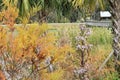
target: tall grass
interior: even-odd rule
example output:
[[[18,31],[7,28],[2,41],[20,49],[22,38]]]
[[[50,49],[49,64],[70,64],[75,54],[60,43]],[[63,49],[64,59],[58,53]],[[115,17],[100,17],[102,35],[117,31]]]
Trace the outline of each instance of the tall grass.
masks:
[[[111,48],[112,40],[112,34],[110,29],[101,27],[89,27],[92,29],[92,33],[88,39],[88,42],[92,44],[93,44],[94,47],[97,48],[101,46],[102,47],[107,48]],[[54,33],[57,37],[60,36],[58,37],[65,35],[68,37],[69,37],[69,39],[74,47],[75,45],[75,37],[78,35],[79,31],[80,31],[78,26],[63,26],[59,27],[51,27],[50,31],[51,29],[52,33],[53,31]]]
[[[89,42],[89,43],[93,44],[92,54],[93,53],[98,53],[100,51],[104,53],[105,51],[106,53],[106,55],[110,53],[112,50],[112,34],[110,29],[108,30],[107,28],[97,27],[93,27],[92,29],[92,33],[88,40]]]
[[[92,29],[92,33],[90,37],[89,38],[89,42],[95,45],[95,46],[100,45],[110,45],[112,42],[112,37],[111,30],[106,29],[108,28],[97,27],[93,27]]]

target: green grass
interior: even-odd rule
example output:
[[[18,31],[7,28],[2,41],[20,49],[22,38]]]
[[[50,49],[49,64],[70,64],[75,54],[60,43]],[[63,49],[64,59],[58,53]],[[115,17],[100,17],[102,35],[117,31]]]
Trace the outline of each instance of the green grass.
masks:
[[[92,44],[96,46],[99,45],[111,45],[112,43],[112,35],[111,30],[109,30],[106,28],[94,27],[92,28],[92,32],[91,36],[90,36],[88,41]]]
[[[88,41],[89,43],[93,44],[92,52],[93,54],[98,52],[100,50],[104,50],[102,51],[107,52],[106,55],[108,55],[112,50],[112,35],[111,30],[106,29],[108,28],[93,27],[92,29],[92,33],[89,38]]]
[[[111,48],[112,42],[112,34],[110,29],[101,27],[89,27],[92,28],[92,34],[89,36],[88,41],[91,45],[92,43],[95,50],[96,49],[100,47],[109,48]],[[69,39],[72,43],[73,46],[75,46],[75,38],[79,33],[79,27],[77,26],[63,26],[59,27],[51,27],[50,30],[52,32],[58,37],[58,36],[61,37],[64,35],[68,37],[69,37]]]

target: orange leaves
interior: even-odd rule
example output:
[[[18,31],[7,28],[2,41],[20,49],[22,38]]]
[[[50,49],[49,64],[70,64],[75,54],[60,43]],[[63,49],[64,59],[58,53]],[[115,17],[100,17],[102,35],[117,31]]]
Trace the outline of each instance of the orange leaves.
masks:
[[[4,75],[2,71],[0,71],[0,80],[6,80]]]
[[[6,9],[1,12],[2,14],[1,13],[0,17],[1,15],[0,20],[3,19],[3,23],[7,25],[8,25],[9,28],[12,32],[14,29],[14,27],[13,27],[15,23],[15,21],[18,16],[18,9],[15,7],[11,5],[13,4],[8,3],[10,4],[5,6],[7,6],[7,9]]]
[[[74,51],[69,44],[65,44],[61,46],[60,47],[58,43],[59,41],[53,34],[48,32],[48,26],[46,24],[38,25],[32,25],[34,24],[24,27],[15,27],[15,30],[11,32],[11,31],[6,33],[5,29],[4,28],[0,28],[0,31],[1,29],[2,33],[0,33],[0,46],[2,41],[2,44],[2,45],[6,46],[6,54],[5,52],[3,56],[6,58],[4,60],[7,64],[6,70],[8,70],[8,72],[12,71],[16,74],[22,74],[19,72],[28,72],[29,75],[29,72],[31,76],[30,70],[31,72],[33,69],[33,72],[41,75],[41,74],[45,73],[46,75],[49,73],[46,73],[47,69],[49,66],[50,63],[54,68],[54,63],[56,66],[61,64],[58,64],[64,62],[69,54],[74,52]],[[48,57],[52,58],[51,59],[49,64],[46,64],[46,62],[45,62]],[[58,79],[57,75],[55,78],[56,79]],[[21,70],[25,69],[27,70],[23,71]],[[26,69],[28,67],[29,70]],[[54,74],[52,77],[54,78]],[[59,68],[62,66],[57,67]],[[45,69],[45,72],[41,72],[44,71]],[[38,72],[35,71],[38,70]],[[3,44],[4,43],[5,41],[5,44]],[[61,74],[60,77],[62,76]],[[55,74],[57,74],[56,72]]]
[[[55,41],[55,37],[51,35],[50,36],[49,34],[45,36],[40,38],[38,41],[38,45],[40,46],[40,52],[37,57],[40,59],[47,57],[45,56],[49,56],[55,53],[53,52],[56,50],[56,46],[54,44]]]
[[[45,58],[46,55],[48,55],[47,45],[50,45],[46,42],[45,44],[45,41],[50,37],[44,36],[42,38],[42,36],[44,33],[46,29],[46,27],[45,27],[46,25],[40,25],[42,26],[37,25],[33,26],[35,25],[29,25],[29,26],[25,28],[21,27],[16,28],[17,30],[18,35],[15,37],[14,42],[15,43],[13,43],[16,48],[14,49],[19,53],[16,53],[16,57],[18,54],[19,60],[24,54],[24,58],[39,58],[40,60]],[[38,47],[39,46],[40,50],[41,51],[36,53],[36,50]],[[22,56],[19,56],[20,55]]]
[[[54,44],[56,39],[55,38],[54,36],[48,33],[47,32],[47,25],[45,24],[40,25],[42,26],[36,25],[31,25],[24,27],[16,27],[16,33],[15,31],[13,32],[9,32],[9,35],[7,34],[9,36],[8,39],[9,37],[8,41],[5,42],[9,42],[7,49],[8,50],[10,50],[11,55],[13,55],[15,60],[24,59],[29,58],[29,59],[33,58],[41,60],[45,59],[45,57],[49,55],[49,57],[52,52],[53,54],[53,52],[56,47]],[[39,47],[39,52],[36,53],[36,51]]]

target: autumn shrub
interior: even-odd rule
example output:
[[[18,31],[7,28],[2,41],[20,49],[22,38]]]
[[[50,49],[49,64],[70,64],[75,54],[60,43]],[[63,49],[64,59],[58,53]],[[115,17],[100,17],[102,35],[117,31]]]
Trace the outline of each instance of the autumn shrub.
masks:
[[[65,63],[65,62],[68,58],[70,54],[74,52],[73,48],[69,44],[61,42],[64,41],[64,40],[56,38],[52,33],[49,33],[48,28],[49,27],[45,24],[37,25],[22,25],[18,27],[16,27],[14,26],[16,18],[18,17],[18,12],[16,7],[11,4],[7,4],[5,9],[1,12],[3,14],[1,19],[4,21],[2,22],[8,26],[6,27],[0,27],[0,59],[1,69],[4,74],[5,78],[8,80],[10,79],[15,80],[40,80],[47,79],[56,80],[61,80],[61,77],[62,79],[64,73],[63,73],[65,68],[61,64]],[[45,76],[47,75],[52,75],[50,76]],[[56,77],[53,76],[56,75]],[[51,77],[52,76],[54,77]]]
[[[70,54],[74,51],[70,46],[69,44],[59,45],[57,42],[57,40],[53,34],[47,33],[47,25],[45,24],[40,25],[42,26],[36,25],[38,26],[29,26],[25,28],[21,26],[22,27],[15,27],[15,32],[12,32],[12,33],[8,31],[7,30],[5,34],[3,30],[1,33],[3,36],[3,38],[1,38],[1,42],[4,42],[0,45],[2,46],[1,53],[1,58],[3,62],[2,65],[5,65],[1,67],[5,68],[5,70],[2,70],[7,73],[6,76],[7,80],[9,78],[17,79],[16,78],[22,79],[23,78],[39,79],[40,75],[43,75],[41,70],[45,71],[46,72],[49,67],[50,64],[55,64],[56,67],[54,67],[56,70],[60,68],[62,68],[62,66],[58,64],[58,63],[62,64],[66,59],[68,55],[67,56],[68,52]],[[45,64],[45,62],[48,57],[50,57],[49,64]],[[9,37],[9,34],[12,34],[12,37]],[[4,30],[5,30],[5,28],[1,28]],[[43,76],[42,76],[43,78],[45,77]],[[24,73],[26,74],[21,74]],[[11,38],[13,39],[10,39]]]

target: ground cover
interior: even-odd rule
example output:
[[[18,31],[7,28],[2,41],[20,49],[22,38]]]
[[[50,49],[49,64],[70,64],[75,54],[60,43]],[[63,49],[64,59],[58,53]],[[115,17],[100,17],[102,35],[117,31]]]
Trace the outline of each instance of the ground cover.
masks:
[[[6,27],[2,28],[1,26],[0,40],[1,44],[0,45],[2,46],[0,50],[1,52],[1,69],[7,78],[9,80],[8,78],[17,79],[19,80],[19,78],[24,79],[31,80],[35,79],[52,80],[71,80],[76,79],[76,76],[74,76],[74,69],[80,65],[80,60],[76,57],[78,56],[76,50],[76,37],[80,32],[80,26],[61,26],[57,27],[44,24],[40,25],[34,24],[30,24],[32,25],[20,26],[15,26],[15,29],[13,33],[12,31],[13,36],[11,35],[11,31],[8,30],[10,29]],[[104,28],[100,27],[88,27],[92,31],[90,36],[88,37],[87,41],[94,46],[91,48],[90,54],[88,58],[88,62],[89,66],[88,67],[89,71],[88,74],[90,79],[93,80],[112,80],[117,79],[117,74],[114,69],[114,65],[113,63],[114,61],[112,56],[100,72],[98,69],[109,54],[112,50],[112,38],[111,29]],[[26,73],[27,74],[20,75],[21,73],[22,72]],[[47,64],[43,64],[47,59]],[[20,62],[22,64],[18,66],[17,66]],[[10,72],[14,72],[15,73],[8,73]],[[18,69],[20,70],[15,72]],[[4,73],[9,72],[6,74]],[[7,53],[4,52],[8,51],[7,52]],[[13,38],[12,40],[10,39]],[[68,75],[63,75],[66,74]]]

